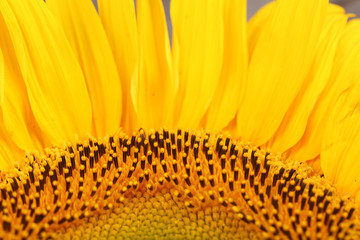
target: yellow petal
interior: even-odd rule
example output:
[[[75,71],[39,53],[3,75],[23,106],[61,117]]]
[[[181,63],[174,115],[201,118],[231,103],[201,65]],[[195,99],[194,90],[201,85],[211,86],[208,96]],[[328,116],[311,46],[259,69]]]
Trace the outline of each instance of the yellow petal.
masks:
[[[9,33],[8,37],[13,44],[15,55],[12,60],[18,62],[22,77],[25,84],[31,108],[37,122],[41,129],[41,133],[48,143],[54,144],[73,139],[75,134],[82,135],[90,131],[91,112],[89,99],[87,94],[83,77],[79,67],[61,28],[54,20],[48,11],[43,1],[30,1],[26,0],[21,2],[15,1],[0,1],[1,27],[5,33]],[[10,46],[6,44],[1,46],[2,50]]]
[[[8,68],[7,71],[5,83],[5,98],[1,108],[3,116],[3,123],[8,133],[8,137],[12,139],[16,144],[20,148],[27,151],[39,150],[42,149],[45,144],[49,145],[51,143],[44,140],[40,134],[41,130],[37,124],[31,109],[28,99],[26,88],[21,77],[15,75],[12,69]]]
[[[4,101],[4,90],[5,74],[5,64],[4,59],[1,48],[0,50],[0,105],[2,105]]]
[[[329,79],[333,64],[337,46],[339,39],[347,21],[347,16],[343,14],[337,15],[330,14],[325,20],[323,31],[319,37],[319,41],[315,50],[315,56],[312,62],[311,68],[301,89],[285,115],[277,131],[267,145],[274,151],[283,152],[296,144],[302,136],[305,130],[308,118],[316,102]]]
[[[248,62],[247,49],[246,26],[247,22],[246,13],[246,0],[233,1],[227,0],[224,3],[223,19],[224,17],[224,50],[223,63],[219,82],[215,93],[207,113],[206,124],[206,129],[211,130],[220,130],[227,126],[230,121],[234,118],[239,106],[244,87],[242,86],[245,82]]]
[[[333,94],[327,114],[329,117],[323,134],[321,150],[321,166],[325,175],[339,190],[345,197],[354,195],[360,191],[360,182],[359,173],[360,163],[358,160],[360,153],[360,84],[358,80],[360,79],[360,70],[357,65],[360,60],[360,48],[359,44],[360,38],[360,20],[350,21],[347,27],[339,47],[338,60],[335,64],[339,64],[334,70],[334,78],[336,78],[334,85],[337,95]]]
[[[19,163],[18,161],[24,158],[24,152],[17,148],[11,140],[9,143],[9,139],[5,138],[6,134],[7,133],[1,132],[0,135],[0,171],[13,170],[14,166]]]
[[[306,165],[311,167],[313,172],[320,175],[323,175],[323,172],[321,168],[320,155],[318,156],[314,159],[306,161]]]
[[[19,155],[23,153],[14,143],[10,138],[3,125],[4,124],[0,124],[0,171],[11,169],[14,167],[14,159],[21,159]],[[5,94],[4,92],[5,86],[5,80],[9,76],[6,76],[5,71],[7,68],[3,54],[2,50],[0,48],[0,104],[2,112],[2,119],[4,116],[4,112],[3,110]],[[21,137],[28,137],[27,132]],[[2,34],[2,40],[6,37]],[[17,110],[16,108],[13,108],[13,112]]]
[[[274,10],[276,3],[272,1],[260,9],[250,20],[247,26],[248,47],[249,55],[249,60],[250,60],[255,48],[257,44],[262,31],[268,23],[269,18]]]
[[[104,30],[99,17],[91,1],[89,0],[47,0],[47,5],[57,19],[62,25],[66,35],[77,57],[85,76],[87,89],[89,93],[90,97],[93,114],[93,127],[94,133],[98,136],[104,136],[117,130],[120,126],[122,109],[121,98],[122,98],[121,85],[113,55]]]
[[[24,149],[19,148],[19,145],[24,142],[24,140],[20,140],[20,144],[15,141],[19,140],[15,138],[11,135],[11,132],[8,132],[3,124],[3,116],[1,116],[0,119],[1,124],[0,125],[0,173],[3,171],[12,170],[17,166],[21,165],[21,161],[24,159],[26,151],[24,151]],[[31,151],[36,152],[38,152],[34,149],[30,149]],[[21,129],[15,133],[19,133]],[[26,132],[23,134],[25,135],[28,133]],[[25,138],[28,136],[24,136]]]
[[[122,117],[121,126],[128,131],[132,132],[138,129],[135,123],[137,117],[136,116],[130,93],[130,83],[132,78],[137,77],[138,65],[138,38],[134,5],[134,0],[128,0],[116,1],[112,0],[98,0],[98,4],[99,14],[114,56],[116,62],[119,75],[121,80],[123,93],[122,96]]]
[[[305,132],[299,143],[294,146],[290,151],[290,156],[295,159],[300,160],[307,160],[312,159],[320,153],[324,132],[324,127],[327,121],[330,111],[341,93],[345,90],[352,86],[357,79],[353,76],[354,72],[357,68],[353,66],[351,58],[355,58],[354,48],[360,40],[359,34],[353,34],[353,31],[357,32],[358,21],[353,21],[345,28],[344,32],[339,41],[334,60],[332,72],[329,80],[314,107],[314,108],[309,117]]]
[[[13,140],[19,148],[29,151],[42,148],[41,144],[38,139],[38,135],[40,131],[31,110],[26,89],[16,57],[14,50],[12,41],[9,33],[4,25],[5,24],[1,15],[0,26],[2,30],[2,36],[0,40],[0,46],[6,46],[1,53],[0,65],[1,71],[0,82],[1,80],[1,102],[0,104],[2,119],[1,125],[5,127],[4,132],[7,132],[8,138],[6,141]]]
[[[263,144],[269,140],[279,126],[286,112],[299,92],[309,70],[314,53],[314,49],[316,45],[320,32],[326,9],[328,3],[324,0],[318,1],[308,0],[304,1],[292,0],[279,0],[269,20],[269,24],[265,25],[254,51],[249,67],[247,86],[245,92],[244,100],[242,102],[237,116],[238,132],[247,140],[249,140],[256,144]]]
[[[4,85],[5,67],[4,58],[2,52],[0,48],[0,104],[3,105],[4,99]],[[8,162],[7,160],[9,159],[7,155],[8,155],[8,149],[4,142],[0,142],[0,169],[4,170],[9,168],[8,166]]]
[[[165,125],[170,126],[172,125],[171,117],[174,104],[175,94],[177,85],[173,75],[169,39],[164,11],[161,0],[156,0],[152,1],[137,1],[137,17],[140,51],[140,59],[139,74],[138,78],[134,78],[132,82],[132,96],[137,114],[139,118],[140,124],[146,128],[157,128]]]
[[[174,116],[178,122],[178,126],[193,129],[199,126],[200,121],[207,109],[218,85],[220,75],[223,61],[224,35],[222,1],[211,1],[171,0],[171,13],[173,29],[173,57],[179,80],[179,91],[177,95],[176,112]]]
[[[332,108],[328,123],[325,129],[321,153],[321,166],[325,176],[329,180],[333,183],[344,197],[354,196],[360,189],[360,179],[359,174],[360,162],[358,159],[360,155],[360,84],[357,83],[357,87],[348,89],[346,91],[342,92],[336,103]],[[360,76],[360,70],[353,70],[352,75],[358,79]],[[356,68],[356,62],[352,62],[345,65],[352,66],[351,70]],[[360,57],[355,57],[351,59],[358,62]],[[358,46],[356,51],[359,56],[360,50]],[[348,67],[344,66],[349,71]]]

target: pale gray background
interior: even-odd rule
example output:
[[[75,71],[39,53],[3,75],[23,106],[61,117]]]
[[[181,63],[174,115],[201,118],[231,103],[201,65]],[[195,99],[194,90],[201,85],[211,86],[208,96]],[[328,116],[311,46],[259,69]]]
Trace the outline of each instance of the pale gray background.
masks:
[[[360,1],[358,0],[331,0],[329,1],[340,5],[344,7],[348,13],[354,13],[360,16]],[[248,17],[250,17],[262,6],[267,3],[273,1],[271,0],[248,0]],[[162,0],[165,1],[169,1],[167,0]]]
[[[344,7],[348,13],[353,13],[359,16],[360,18],[360,0],[330,0],[330,2],[333,2],[338,4]],[[267,3],[272,1],[274,0],[248,0],[247,2],[248,14],[248,19],[255,14],[257,10]],[[162,0],[164,5],[166,15],[168,24],[169,36],[173,35],[172,34],[172,29],[170,17],[169,12],[170,0]],[[95,6],[97,7],[97,0],[92,0]],[[171,38],[170,36],[170,40],[171,42]],[[136,2],[136,0],[133,1]]]
[[[358,0],[330,0],[330,2],[334,2],[338,4],[343,6],[348,11],[346,12],[351,12],[359,15],[360,17],[360,1]],[[267,3],[273,1],[271,0],[249,0],[248,3],[248,16],[250,17],[262,6]],[[171,0],[162,0],[164,4],[165,8],[168,8],[170,1]],[[92,0],[95,5],[96,5],[97,1],[98,0]],[[120,1],[122,0],[118,0]]]

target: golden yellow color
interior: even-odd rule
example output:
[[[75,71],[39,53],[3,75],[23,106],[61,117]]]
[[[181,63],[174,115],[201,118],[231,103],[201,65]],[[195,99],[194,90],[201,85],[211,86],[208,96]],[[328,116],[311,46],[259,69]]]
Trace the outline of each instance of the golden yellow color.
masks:
[[[143,239],[242,239],[301,238],[305,236],[314,239],[322,239],[326,237],[353,239],[359,237],[357,213],[354,203],[339,196],[335,189],[309,167],[298,162],[287,161],[280,156],[247,144],[234,141],[228,136],[199,132],[188,132],[180,129],[174,132],[164,129],[159,131],[147,132],[141,129],[136,135],[128,136],[121,131],[101,141],[92,138],[63,148],[46,149],[46,156],[29,154],[19,169],[2,175],[5,180],[0,186],[2,201],[2,219],[3,237],[13,238],[90,239],[118,238]]]
[[[356,239],[360,234],[359,224],[360,180],[358,176],[360,150],[360,68],[356,65],[360,60],[360,21],[344,13],[343,9],[324,0],[277,0],[265,6],[247,23],[245,0],[194,1],[186,0],[172,0],[170,11],[173,30],[170,43],[165,15],[161,0],[137,0],[136,10],[132,0],[98,0],[98,13],[89,0],[22,0],[1,0],[0,5],[0,170],[0,236],[9,239],[65,238],[73,239],[102,238],[196,239],[287,238],[302,239],[341,238]]]

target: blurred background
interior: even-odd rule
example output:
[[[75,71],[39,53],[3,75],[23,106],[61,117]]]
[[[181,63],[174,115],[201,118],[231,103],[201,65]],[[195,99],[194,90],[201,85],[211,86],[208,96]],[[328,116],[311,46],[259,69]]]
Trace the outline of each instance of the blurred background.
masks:
[[[358,0],[330,0],[330,2],[333,2],[338,4],[344,7],[348,13],[354,13],[360,16],[360,1]],[[267,3],[272,1],[274,0],[248,0],[248,18],[249,18],[260,8]],[[166,9],[167,10],[170,4],[170,0],[162,0]],[[97,5],[97,0],[92,0],[95,5]]]
[[[349,12],[356,14],[360,16],[360,0],[330,0],[330,2],[332,2],[342,6],[346,9],[346,12],[351,13]],[[247,1],[248,5],[248,18],[249,18],[256,13],[257,10],[267,3],[273,1],[271,0],[249,0]],[[167,2],[170,0],[163,0],[163,2]]]
[[[347,13],[353,13],[360,17],[360,0],[330,0],[330,2],[335,3],[344,7]],[[267,3],[275,0],[248,0],[247,3],[247,7],[248,19],[250,19],[258,10],[259,9]],[[171,0],[162,0],[163,2],[166,15],[168,24],[170,25],[168,26],[169,32],[169,36],[171,36],[172,29],[171,24],[169,11],[170,3]],[[97,0],[92,0],[95,6],[97,7]],[[136,0],[133,1],[136,2]]]

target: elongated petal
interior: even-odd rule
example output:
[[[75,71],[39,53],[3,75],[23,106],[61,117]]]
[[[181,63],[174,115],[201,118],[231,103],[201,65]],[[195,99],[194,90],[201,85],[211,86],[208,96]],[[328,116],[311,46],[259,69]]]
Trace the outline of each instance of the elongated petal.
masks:
[[[360,180],[359,173],[360,163],[358,160],[360,153],[360,84],[357,84],[357,86],[342,92],[336,103],[333,107],[324,134],[321,153],[321,166],[325,176],[329,180],[333,183],[344,197],[354,196],[360,189]],[[356,70],[352,72],[358,80],[360,76],[360,71]],[[359,61],[359,56],[352,59]],[[355,67],[355,62],[353,62],[353,70]],[[357,49],[357,53],[359,54],[359,49]]]
[[[241,104],[237,117],[238,131],[246,140],[250,140],[256,144],[263,144],[270,139],[279,126],[284,116],[303,85],[310,67],[314,53],[314,49],[318,39],[326,11],[327,1],[323,0],[319,1],[305,0],[307,1],[287,0],[280,0],[276,2],[276,7],[266,27],[261,34],[254,52],[249,66],[248,79],[245,97]]]
[[[132,132],[138,129],[135,122],[137,118],[132,101],[130,91],[130,83],[132,78],[136,78],[138,73],[138,64],[139,60],[138,53],[138,38],[136,22],[136,18],[133,0],[124,0],[120,1],[108,0],[98,0],[98,7],[100,16],[117,65],[118,72],[121,80],[123,93],[122,96],[122,117],[121,126],[128,131]]]
[[[4,99],[4,84],[5,70],[4,72],[5,67],[4,58],[1,49],[0,50],[0,101],[1,105],[3,105]],[[8,157],[7,155],[8,151],[5,150],[7,150],[7,146],[3,143],[5,142],[0,142],[0,169],[7,169],[8,167],[8,160],[7,162]]]
[[[39,150],[50,143],[41,137],[41,130],[37,124],[28,101],[28,97],[25,86],[21,77],[17,76],[13,69],[8,68],[6,72],[5,91],[5,95],[4,102],[1,107],[3,118],[4,127],[5,127],[8,133],[8,137],[11,138],[16,145],[23,150],[28,151]]]
[[[94,133],[98,136],[103,136],[112,133],[118,129],[121,121],[122,105],[121,103],[122,97],[121,85],[113,55],[104,30],[99,17],[91,1],[89,0],[50,0],[46,3],[63,27],[67,37],[79,61],[85,76],[87,89],[89,93],[93,112],[93,127]]]
[[[224,4],[223,19],[224,17],[224,50],[223,63],[221,71],[220,80],[217,88],[207,113],[206,124],[206,129],[213,130],[220,130],[227,126],[230,121],[234,118],[239,106],[242,93],[244,89],[243,85],[246,79],[248,63],[246,29],[247,20],[246,15],[246,0],[233,1],[227,0]]]
[[[14,162],[14,159],[21,160],[24,156],[24,149],[20,149],[19,146],[24,147],[28,147],[28,150],[35,150],[30,148],[34,146],[34,138],[30,139],[27,129],[21,132],[22,128],[16,125],[15,128],[11,129],[16,131],[15,133],[6,131],[4,124],[0,123],[0,171],[5,171],[14,167],[17,162]],[[7,73],[5,73],[9,71],[9,67],[6,63],[9,61],[5,61],[6,57],[4,57],[3,53],[0,48],[0,92],[1,96],[0,105],[2,111],[0,119],[2,123],[5,117],[8,117],[9,114],[4,110],[4,106],[6,106],[5,99],[5,81],[10,82],[16,80],[9,77]],[[12,110],[13,112],[18,110],[20,106],[15,106]],[[9,37],[2,34],[2,39]],[[10,46],[4,50],[7,52],[9,50]],[[21,144],[26,141],[25,146]],[[15,115],[13,113],[10,117]],[[23,94],[27,94],[24,91]]]
[[[360,78],[360,70],[357,66],[360,60],[360,48],[359,44],[360,38],[360,21],[356,20],[349,23],[341,41],[338,55],[341,62],[335,62],[340,65],[334,70],[334,76],[336,79],[338,94],[332,96],[333,100],[329,108],[327,125],[323,137],[321,152],[321,166],[326,177],[335,184],[342,193],[346,196],[354,196],[360,189],[359,169],[360,165],[358,158],[360,154],[360,85],[358,81]]]
[[[21,161],[25,158],[25,154],[28,150],[21,149],[22,145],[27,140],[21,140],[20,138],[20,143],[18,142],[19,138],[19,132],[24,129],[15,130],[15,133],[7,131],[3,123],[4,122],[3,118],[4,114],[0,118],[0,123],[1,121],[0,128],[0,175],[1,172],[14,169],[14,167],[21,165]],[[29,149],[29,151],[37,152],[36,149]],[[24,132],[24,138],[26,138],[29,136],[26,136],[27,132]],[[30,146],[32,144],[26,143]],[[36,141],[35,136],[33,139]],[[15,137],[12,135],[17,135]]]
[[[343,34],[339,42],[335,57],[333,68],[330,78],[321,95],[316,103],[314,108],[309,117],[305,132],[299,143],[294,146],[290,151],[290,156],[295,159],[302,160],[309,160],[314,158],[319,155],[324,134],[324,127],[335,102],[338,98],[340,94],[354,84],[358,79],[354,77],[354,73],[357,69],[353,65],[352,59],[357,57],[353,55],[356,54],[355,47],[360,40],[360,35],[352,32],[358,33],[355,26],[359,26],[357,21],[352,21],[345,29]]]
[[[0,46],[6,46],[1,53],[1,90],[1,102],[0,106],[2,118],[1,118],[3,122],[1,124],[4,128],[3,132],[7,132],[8,137],[7,142],[11,141],[15,142],[18,148],[29,151],[42,148],[41,144],[38,139],[38,136],[41,132],[32,113],[25,84],[15,54],[12,40],[5,24],[4,19],[0,15],[0,26],[2,34],[0,41]]]
[[[310,71],[307,76],[304,84],[294,101],[286,113],[282,122],[278,130],[268,144],[273,151],[284,152],[297,143],[304,133],[309,116],[318,98],[329,80],[339,39],[347,21],[347,16],[343,14],[337,15],[332,14],[327,17],[315,51],[315,57],[313,60]]]
[[[141,126],[148,128],[160,127],[165,125],[169,126],[173,125],[171,120],[176,90],[176,83],[173,76],[169,39],[164,11],[161,0],[153,1],[137,1],[137,11],[138,29],[140,49],[140,56],[139,77],[132,80],[132,96]]]
[[[173,0],[171,3],[171,13],[173,29],[173,57],[179,80],[179,91],[177,95],[177,101],[175,119],[178,120],[178,126],[192,129],[198,127],[201,119],[205,113],[215,92],[219,82],[223,60],[224,37],[223,21],[222,17],[223,11],[221,1],[209,1]]]
[[[15,1],[0,1],[1,24],[1,28],[8,32],[16,54],[12,60],[18,62],[24,83],[26,87],[31,109],[41,130],[41,135],[51,144],[61,143],[65,140],[69,140],[74,139],[76,133],[82,135],[90,131],[91,117],[91,112],[89,99],[81,71],[61,28],[54,20],[42,1],[30,1],[26,0],[21,2]],[[8,45],[2,45],[1,48],[8,47]]]
[[[11,170],[15,167],[19,160],[23,159],[25,153],[18,148],[17,148],[15,144],[11,141],[11,139],[6,138],[6,133],[2,132],[0,134],[0,170],[2,171]],[[13,160],[17,159],[16,160],[16,161]]]
[[[260,9],[250,20],[247,26],[248,47],[249,55],[249,60],[250,60],[253,54],[255,48],[261,35],[262,31],[262,30],[266,28],[265,25],[269,23],[269,18],[274,10],[276,6],[276,2],[272,1]]]
[[[0,105],[2,105],[4,101],[4,90],[5,74],[5,66],[4,57],[2,52],[0,48]]]

